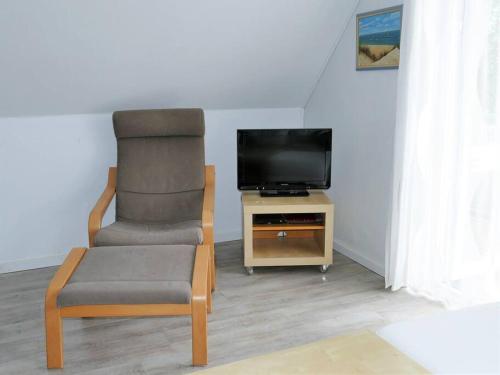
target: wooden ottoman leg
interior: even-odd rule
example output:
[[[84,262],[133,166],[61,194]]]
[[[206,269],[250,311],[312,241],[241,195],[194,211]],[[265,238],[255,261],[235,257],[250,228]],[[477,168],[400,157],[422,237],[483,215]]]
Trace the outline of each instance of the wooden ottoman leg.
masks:
[[[55,274],[48,287],[45,300],[45,319],[46,341],[47,368],[63,368],[63,331],[62,320],[60,310],[57,305],[57,299],[60,292],[75,270],[86,252],[86,248],[73,248]]]
[[[201,366],[206,365],[208,361],[207,354],[207,310],[206,299],[204,300],[193,301],[192,308],[192,360],[194,366]]]
[[[46,306],[45,311],[45,324],[46,342],[46,346],[47,368],[63,368],[63,333],[62,320],[58,309],[52,307]]]
[[[194,367],[208,364],[207,349],[207,296],[211,288],[209,267],[210,255],[210,248],[206,245],[201,245],[197,247],[193,274],[192,289],[192,359]]]

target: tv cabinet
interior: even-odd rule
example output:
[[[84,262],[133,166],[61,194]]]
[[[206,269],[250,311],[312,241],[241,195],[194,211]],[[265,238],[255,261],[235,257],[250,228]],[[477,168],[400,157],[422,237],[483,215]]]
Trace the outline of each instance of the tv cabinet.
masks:
[[[242,192],[244,239],[244,264],[249,274],[253,274],[253,268],[263,266],[283,266],[318,265],[324,273],[332,263],[334,219],[334,205],[323,192],[310,192],[309,196],[293,197],[261,197],[259,192]],[[320,220],[288,223],[278,223],[260,224],[255,223],[257,216],[266,214],[320,214]]]

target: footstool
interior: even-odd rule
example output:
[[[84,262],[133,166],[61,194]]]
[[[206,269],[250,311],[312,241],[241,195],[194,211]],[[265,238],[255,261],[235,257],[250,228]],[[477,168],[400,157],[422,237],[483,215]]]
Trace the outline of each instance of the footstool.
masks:
[[[210,269],[210,251],[207,245],[192,246],[186,245],[156,245],[152,246],[122,246],[72,249],[50,283],[46,293],[45,306],[47,368],[63,368],[63,339],[62,318],[96,317],[192,315],[192,351],[193,365],[207,365],[207,311],[211,312]]]

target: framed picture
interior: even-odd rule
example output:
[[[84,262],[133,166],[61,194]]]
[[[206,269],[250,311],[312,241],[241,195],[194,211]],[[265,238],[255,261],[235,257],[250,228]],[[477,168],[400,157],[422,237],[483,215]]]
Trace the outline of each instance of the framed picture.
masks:
[[[356,32],[356,70],[362,70],[385,69],[396,69],[399,67],[400,51],[400,44],[402,13],[402,6],[398,6],[360,14],[357,15],[356,23],[357,27]]]

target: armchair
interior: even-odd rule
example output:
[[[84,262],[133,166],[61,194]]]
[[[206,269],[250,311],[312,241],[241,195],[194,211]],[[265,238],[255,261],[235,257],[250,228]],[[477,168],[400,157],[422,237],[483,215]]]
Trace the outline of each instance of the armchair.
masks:
[[[210,266],[211,288],[215,290],[216,280],[213,221],[214,217],[215,167],[204,163],[204,118],[202,109],[170,109],[166,110],[151,110],[121,111],[113,113],[113,123],[118,145],[118,160],[117,167],[109,167],[107,185],[90,214],[88,225],[89,247],[135,245],[170,245],[174,244],[207,245],[210,250]],[[103,215],[116,195],[116,222],[102,228]]]

